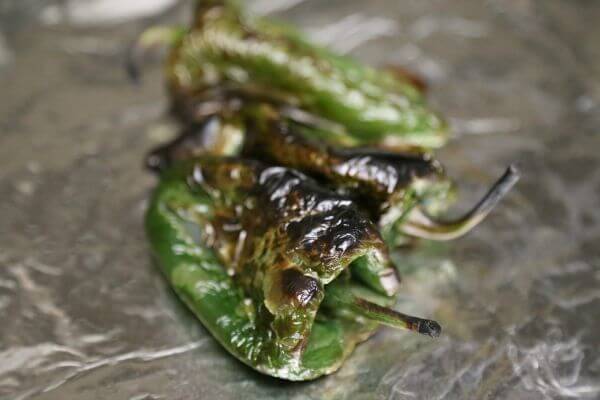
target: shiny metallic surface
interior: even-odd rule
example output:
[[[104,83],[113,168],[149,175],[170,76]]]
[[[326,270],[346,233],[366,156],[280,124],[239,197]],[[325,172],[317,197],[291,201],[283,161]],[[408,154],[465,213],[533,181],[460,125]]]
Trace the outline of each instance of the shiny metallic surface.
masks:
[[[600,156],[600,3],[588,0],[376,1],[256,0],[248,3],[259,13],[268,13],[300,25],[319,41],[374,65],[399,64],[422,74],[429,83],[431,101],[451,122],[455,139],[438,154],[462,190],[456,213],[475,201],[508,163],[517,162],[524,177],[489,218],[465,238],[442,245],[427,245],[395,254],[404,277],[398,309],[438,320],[444,329],[438,340],[386,328],[358,348],[343,369],[331,376],[308,383],[289,383],[259,375],[226,354],[175,297],[150,259],[141,221],[154,178],[141,167],[145,152],[173,135],[172,122],[165,117],[166,103],[159,61],[149,59],[142,84],[131,85],[122,69],[128,44],[147,25],[185,21],[191,5],[166,1],[67,0],[63,1],[3,0],[0,4],[0,362],[0,399],[436,399],[600,399],[600,211]]]

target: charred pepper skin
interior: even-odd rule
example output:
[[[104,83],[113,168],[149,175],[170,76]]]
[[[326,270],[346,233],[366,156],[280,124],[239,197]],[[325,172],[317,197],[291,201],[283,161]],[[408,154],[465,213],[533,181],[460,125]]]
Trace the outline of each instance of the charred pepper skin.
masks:
[[[512,166],[481,201],[462,218],[442,222],[429,212],[446,204],[452,187],[439,164],[429,156],[431,150],[445,143],[445,124],[424,103],[421,83],[400,70],[393,74],[376,71],[307,43],[298,33],[288,28],[245,16],[231,1],[203,0],[198,3],[192,28],[158,32],[174,45],[166,71],[174,113],[188,126],[183,136],[151,153],[146,164],[162,177],[146,214],[146,230],[154,255],[176,293],[229,352],[249,366],[265,374],[289,380],[310,380],[337,370],[359,342],[369,337],[381,323],[435,337],[440,334],[440,326],[434,321],[409,316],[387,308],[395,302],[399,279],[386,250],[404,235],[445,241],[462,235],[482,220],[519,178]],[[271,165],[238,157],[260,158]]]
[[[383,148],[364,148],[336,146],[325,143],[318,139],[323,132],[319,132],[317,127],[306,124],[300,124],[286,117],[269,106],[262,105],[245,111],[246,140],[241,152],[246,156],[256,157],[277,164],[296,169],[326,181],[330,186],[352,198],[376,221],[389,244],[393,244],[401,233],[395,229],[418,203],[437,203],[437,207],[428,206],[437,212],[450,202],[453,195],[453,184],[446,176],[442,165],[429,154],[415,151],[394,151]]]
[[[167,69],[168,84],[173,98],[179,108],[191,107],[190,99],[195,97],[197,105],[208,99],[259,99],[274,104],[285,104],[318,116],[338,126],[343,135],[360,145],[370,145],[374,143],[385,143],[390,146],[434,148],[442,146],[446,140],[446,124],[426,106],[421,90],[408,79],[402,79],[385,71],[378,71],[309,43],[297,32],[289,28],[247,16],[234,3],[227,1],[199,1],[193,27],[175,43]]]
[[[378,225],[388,243],[393,245],[403,239],[403,234],[398,230],[403,220],[417,204],[427,204],[428,209],[438,212],[446,206],[452,197],[453,184],[446,176],[440,163],[428,154],[419,152],[396,152],[380,148],[361,148],[336,146],[321,142],[320,137],[329,133],[312,125],[298,123],[284,115],[281,111],[265,104],[249,105],[238,111],[224,110],[218,115],[207,117],[201,124],[195,123],[174,141],[155,150],[148,156],[148,163],[151,168],[167,165],[195,154],[211,154],[217,156],[243,155],[248,158],[262,159],[271,163],[299,170],[324,182],[333,189],[355,200]],[[235,146],[227,142],[236,142]]]
[[[175,141],[152,152],[149,159],[156,164],[173,162],[190,154],[237,155],[263,159],[273,163],[300,170],[319,179],[335,190],[355,200],[377,223],[386,242],[392,247],[403,244],[409,236],[437,240],[452,240],[467,233],[486,217],[495,206],[509,191],[519,178],[518,172],[514,166],[510,166],[505,173],[470,211],[458,218],[441,220],[437,218],[454,199],[454,185],[446,176],[442,167],[430,154],[416,151],[393,151],[380,148],[360,148],[336,146],[321,142],[319,138],[329,132],[305,122],[301,124],[289,118],[281,111],[264,104],[246,105],[242,110],[232,111],[226,108],[218,115],[211,116],[196,128],[183,135]],[[203,140],[203,136],[214,137],[210,140]],[[198,146],[199,141],[210,144]]]
[[[295,171],[244,160],[202,158],[178,163],[164,171],[147,212],[146,230],[156,259],[178,295],[225,348],[241,361],[263,373],[290,380],[308,380],[337,370],[357,343],[367,338],[377,327],[379,323],[352,318],[352,309],[343,318],[318,309],[327,294],[327,286],[334,281],[343,287],[351,280],[354,286],[386,305],[394,302],[398,281],[384,244],[375,227],[348,199],[322,188],[311,179]]]

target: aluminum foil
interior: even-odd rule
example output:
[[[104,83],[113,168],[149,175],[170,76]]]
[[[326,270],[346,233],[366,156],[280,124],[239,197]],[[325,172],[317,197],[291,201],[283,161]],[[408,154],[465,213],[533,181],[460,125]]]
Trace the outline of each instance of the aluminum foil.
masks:
[[[425,244],[414,250],[394,255],[405,278],[399,309],[436,319],[444,326],[443,336],[436,340],[387,329],[360,346],[339,373],[309,383],[289,383],[259,375],[226,354],[175,297],[150,259],[142,227],[143,212],[155,179],[141,168],[145,151],[173,135],[173,122],[168,120],[159,59],[148,59],[142,84],[132,85],[123,71],[124,58],[130,43],[145,26],[188,21],[191,6],[173,1],[74,0],[62,1],[2,0],[0,8],[0,399],[105,399],[120,400],[191,399],[600,399],[600,30],[600,2],[581,0],[466,0],[447,2],[432,0],[333,0],[259,0],[248,2],[253,9],[298,24],[317,40],[374,65],[397,64],[413,69],[428,79],[431,102],[449,118],[455,138],[439,155],[463,191],[457,210],[469,206],[510,162],[518,162],[524,179],[486,222],[468,236],[446,245]]]

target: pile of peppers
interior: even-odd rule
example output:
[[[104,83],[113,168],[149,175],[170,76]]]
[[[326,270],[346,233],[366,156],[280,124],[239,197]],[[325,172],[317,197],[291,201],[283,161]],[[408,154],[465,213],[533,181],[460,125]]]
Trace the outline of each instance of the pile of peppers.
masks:
[[[167,82],[172,101],[172,111],[183,127],[180,137],[150,152],[145,163],[161,177],[146,214],[146,229],[154,257],[177,294],[218,341],[236,358],[264,374],[295,381],[313,379],[336,371],[358,343],[367,339],[381,324],[410,330],[434,337],[442,330],[436,322],[393,311],[400,279],[388,251],[413,239],[448,240],[461,236],[482,220],[519,178],[511,166],[474,208],[459,219],[445,220],[440,217],[453,197],[453,185],[431,153],[446,142],[446,124],[425,103],[422,84],[403,70],[375,70],[310,43],[291,27],[247,15],[234,1],[199,0],[191,27],[153,28],[140,37],[142,46],[165,41],[172,47],[166,67]]]

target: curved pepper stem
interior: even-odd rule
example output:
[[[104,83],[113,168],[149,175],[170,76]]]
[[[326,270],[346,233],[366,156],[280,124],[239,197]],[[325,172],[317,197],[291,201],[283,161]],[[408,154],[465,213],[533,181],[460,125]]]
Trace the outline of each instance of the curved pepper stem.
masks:
[[[520,178],[519,173],[515,166],[510,165],[500,179],[495,183],[484,197],[468,212],[463,216],[453,221],[444,221],[438,220],[427,214],[421,207],[415,207],[409,215],[407,220],[401,227],[401,231],[406,235],[432,240],[445,241],[455,239],[467,233],[481,222],[499,202],[510,190]]]

